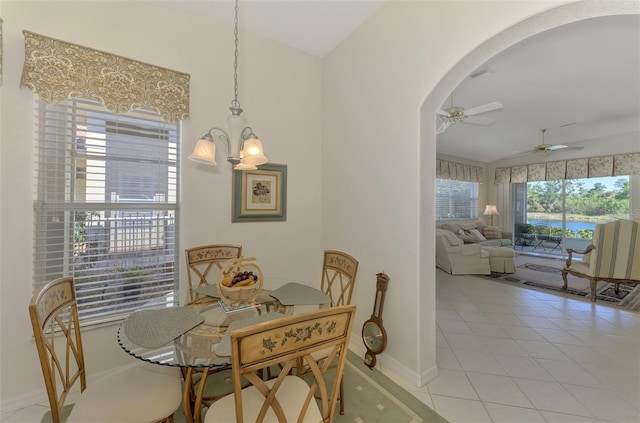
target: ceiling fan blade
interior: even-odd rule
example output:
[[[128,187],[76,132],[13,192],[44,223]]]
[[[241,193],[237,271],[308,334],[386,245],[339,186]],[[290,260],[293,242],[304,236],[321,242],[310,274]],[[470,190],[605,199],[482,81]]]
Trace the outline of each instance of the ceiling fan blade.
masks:
[[[496,120],[497,119],[474,116],[469,116],[463,120],[463,123],[472,124],[477,125],[488,126],[492,124],[496,121]]]
[[[584,148],[584,146],[575,146],[573,147],[568,147],[563,150],[583,150]]]
[[[499,102],[495,101],[495,102],[488,103],[484,105],[478,106],[468,109],[464,110],[465,115],[470,116],[500,109],[505,107]]]
[[[556,145],[552,145],[548,147],[547,148],[548,151],[554,151],[568,148],[568,146],[567,145],[557,144]]]

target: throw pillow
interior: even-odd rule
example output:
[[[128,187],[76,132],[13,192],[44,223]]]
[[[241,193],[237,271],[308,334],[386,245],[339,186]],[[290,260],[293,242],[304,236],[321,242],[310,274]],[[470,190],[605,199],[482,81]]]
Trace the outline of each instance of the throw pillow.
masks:
[[[460,223],[459,226],[466,231],[469,231],[477,228],[477,223],[475,222],[463,222],[465,223]]]
[[[453,233],[449,231],[444,231],[443,229],[442,234],[443,235],[444,235],[448,242],[451,246],[458,246],[463,244],[463,241],[460,239]]]
[[[477,229],[473,229],[469,231],[478,241],[483,241],[487,240]]]
[[[502,233],[498,227],[488,226],[486,227],[485,227],[483,231],[483,235],[488,239],[502,239]]]

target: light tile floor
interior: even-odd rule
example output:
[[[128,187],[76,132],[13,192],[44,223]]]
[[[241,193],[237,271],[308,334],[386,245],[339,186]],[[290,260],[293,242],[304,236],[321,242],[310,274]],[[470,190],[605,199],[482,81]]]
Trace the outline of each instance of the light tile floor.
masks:
[[[511,423],[540,422],[544,423],[601,422],[640,423],[640,314],[562,294],[556,295],[505,284],[474,276],[452,276],[438,269],[436,276],[436,312],[437,330],[436,337],[438,377],[420,389],[392,375],[395,380],[452,423],[500,422]]]
[[[438,377],[425,386],[418,388],[390,374],[395,380],[452,423],[504,422],[509,423],[558,423],[601,422],[640,423],[640,314],[568,296],[550,294],[509,285],[473,276],[452,276],[438,269],[436,274],[437,332],[436,337]],[[37,423],[48,408],[45,403],[1,415],[1,423]]]

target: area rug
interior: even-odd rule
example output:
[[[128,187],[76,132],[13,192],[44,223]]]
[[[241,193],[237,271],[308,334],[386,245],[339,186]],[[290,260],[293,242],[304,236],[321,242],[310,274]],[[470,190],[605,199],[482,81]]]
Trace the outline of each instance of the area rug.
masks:
[[[334,423],[372,422],[385,423],[446,423],[446,420],[414,396],[377,370],[371,370],[363,364],[363,359],[350,350],[344,371],[345,407],[345,414],[341,415],[336,411]],[[220,377],[227,380],[220,380],[217,385],[222,385],[226,382],[231,390],[231,382],[228,375],[218,373],[209,376],[209,380]],[[181,407],[175,414],[174,423],[181,423],[186,422]]]
[[[340,415],[337,411],[333,422],[338,423],[368,422],[387,423],[445,423],[449,422],[414,396],[377,370],[371,370],[363,364],[363,359],[350,350],[344,371],[345,407],[345,415]],[[185,418],[181,407],[174,414],[174,423],[185,423]],[[221,384],[227,383],[231,385],[231,380],[224,380],[229,377],[221,373],[211,375],[209,381],[213,377],[222,376]],[[51,423],[51,418],[50,412],[46,412],[40,423]],[[73,405],[67,405],[64,410],[63,414],[68,415]]]
[[[516,272],[512,274],[494,273],[487,277],[507,283],[516,284],[536,289],[558,293],[564,293],[590,300],[590,287],[589,280],[568,275],[568,286],[567,291],[562,291],[563,283],[562,277],[563,261],[557,260],[547,260],[550,264],[527,262],[516,267]],[[638,312],[640,308],[640,284],[620,284],[619,294],[614,293],[615,284],[599,281],[596,288],[597,302],[615,306]]]

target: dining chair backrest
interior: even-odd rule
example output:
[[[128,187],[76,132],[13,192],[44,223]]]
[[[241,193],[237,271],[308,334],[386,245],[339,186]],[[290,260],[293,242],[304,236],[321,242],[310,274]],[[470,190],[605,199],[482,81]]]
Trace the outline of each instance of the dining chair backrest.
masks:
[[[295,422],[309,421],[320,422],[332,422],[334,417],[339,385],[342,378],[350,336],[356,309],[355,305],[331,307],[285,317],[230,331],[234,393],[233,398],[226,397],[214,403],[208,411],[205,422],[232,421],[241,422],[260,422],[264,421]],[[297,365],[299,359],[312,369],[308,381],[291,374],[291,369]],[[262,376],[266,370],[282,364],[282,369],[276,378],[265,381]],[[329,358],[317,363],[312,354],[324,349],[330,349]],[[337,360],[335,371],[328,372],[333,360]],[[245,381],[251,386],[243,385]],[[333,375],[329,379],[327,373]]]
[[[350,304],[357,273],[359,262],[354,258],[348,254],[340,251],[330,250],[324,251],[321,287],[321,291],[330,297],[332,306],[337,306]]]
[[[238,258],[242,256],[242,245],[236,245],[216,244],[195,247],[185,250],[186,263],[188,276],[188,285],[189,293],[188,303],[196,300],[200,297],[195,291],[198,287],[209,285],[214,285],[219,272],[229,260]]]
[[[86,376],[75,289],[72,277],[63,277],[50,282],[35,293],[30,301],[29,310],[34,335],[51,411],[51,416],[54,423],[61,421],[62,408],[69,393],[74,384],[79,380],[81,392],[86,389]],[[56,339],[61,340],[62,344],[56,343]]]

